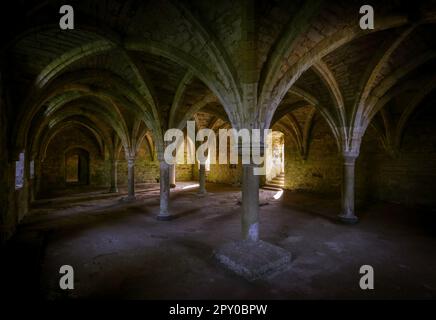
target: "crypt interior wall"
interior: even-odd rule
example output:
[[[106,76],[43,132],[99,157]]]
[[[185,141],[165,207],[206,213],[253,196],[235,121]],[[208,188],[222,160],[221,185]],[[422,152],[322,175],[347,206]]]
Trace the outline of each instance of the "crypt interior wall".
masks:
[[[417,110],[406,126],[400,147],[395,154],[389,154],[382,148],[380,142],[375,138],[369,134],[366,135],[362,145],[362,154],[366,157],[368,162],[367,175],[369,182],[368,190],[367,194],[373,199],[380,200],[408,205],[436,205],[436,129],[434,122],[436,116],[435,105],[434,103]]]
[[[313,125],[311,133],[311,143],[309,144],[308,153],[306,159],[301,156],[294,141],[289,135],[285,135],[285,143],[284,147],[285,153],[285,188],[294,191],[307,191],[316,193],[333,194],[339,194],[340,190],[341,176],[341,166],[337,146],[329,128],[326,122],[321,117],[317,117]]]
[[[40,190],[40,195],[48,194],[52,190],[64,189],[69,186],[65,180],[65,150],[79,146],[89,152],[89,187],[109,187],[110,183],[110,161],[107,154],[102,155],[94,139],[81,128],[73,127],[60,131],[51,141],[47,149],[47,155],[41,165],[41,172],[42,176]],[[151,154],[145,143],[142,143],[137,153],[135,160],[135,183],[144,183],[157,182],[159,178],[159,161],[154,157]],[[122,148],[118,156],[117,170],[118,186],[127,186],[127,162],[124,156],[124,151]],[[176,180],[181,181],[185,181],[192,180],[192,174],[193,166],[180,164],[176,168]]]
[[[49,143],[47,150],[46,158],[41,163],[41,171],[40,194],[43,195],[55,190],[63,189],[70,186],[66,181],[65,172],[66,172],[65,163],[65,155],[67,151],[75,148],[79,148],[87,151],[89,155],[89,168],[88,185],[92,187],[105,187],[109,185],[109,161],[105,161],[104,156],[99,149],[97,143],[93,140],[88,132],[81,127],[76,126],[72,126],[64,129],[57,133]]]
[[[410,204],[434,205],[436,152],[433,103],[408,120],[402,144],[387,153],[385,141],[391,126],[382,123],[378,114],[397,107],[392,121],[397,123],[403,110],[422,107],[421,99],[434,91],[436,12],[432,3],[416,6],[414,15],[397,0],[377,4],[378,22],[374,32],[359,30],[357,23],[360,2],[342,1],[336,5],[326,2],[319,7],[303,1],[224,1],[211,5],[201,1],[149,1],[143,4],[127,0],[122,11],[120,2],[109,0],[103,8],[91,0],[91,4],[80,1],[75,4],[76,15],[90,18],[77,24],[75,30],[59,30],[53,2],[30,7],[25,21],[18,19],[4,30],[0,77],[0,232],[6,239],[31,206],[37,190],[42,194],[65,189],[65,152],[70,148],[81,147],[89,153],[89,187],[116,192],[115,180],[121,187],[127,185],[128,177],[137,183],[156,182],[160,177],[160,165],[155,152],[163,148],[164,129],[185,126],[186,120],[194,121],[197,129],[274,127],[283,129],[285,137],[285,189],[333,195],[333,199],[354,219],[354,193],[358,204],[378,200]],[[207,182],[241,185],[242,165],[214,164],[207,173]],[[198,180],[198,168],[197,164],[176,166],[176,180]],[[15,188],[15,163],[19,154],[25,151],[24,186]],[[71,123],[82,123],[79,127],[66,127],[54,137],[44,155],[38,147],[53,130]],[[354,191],[354,173],[342,182],[342,172],[360,149],[356,164],[356,182]],[[23,8],[16,2],[16,8],[0,11],[9,16],[21,16]],[[29,176],[30,160],[35,160],[35,179]],[[134,170],[127,171],[126,153],[133,169],[132,156],[136,156]],[[156,138],[149,142],[157,150],[149,150],[143,136]],[[162,166],[162,177],[167,178],[167,166]],[[341,198],[341,186],[349,193]],[[164,208],[169,197],[161,197]],[[117,170],[112,166],[117,156]],[[256,217],[257,207],[250,211]],[[254,195],[255,188],[246,191]]]
[[[436,127],[434,126],[435,112],[432,104],[416,113],[406,127],[399,151],[394,155],[389,153],[383,147],[378,134],[371,126],[363,138],[360,155],[356,161],[356,205],[363,205],[373,201],[383,201],[411,205],[434,205],[436,201],[435,197],[436,191]],[[285,134],[285,189],[296,191],[302,191],[330,195],[339,196],[341,191],[341,160],[331,131],[324,119],[317,117],[311,133],[311,140],[307,157],[303,159],[299,153],[295,143],[289,136]]]

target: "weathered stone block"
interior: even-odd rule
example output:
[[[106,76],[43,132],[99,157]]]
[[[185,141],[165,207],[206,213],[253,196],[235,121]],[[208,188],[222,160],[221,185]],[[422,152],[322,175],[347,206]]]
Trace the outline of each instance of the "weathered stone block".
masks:
[[[225,267],[250,281],[265,278],[271,275],[282,271],[288,267],[291,261],[291,253],[279,247],[263,241],[249,241],[247,240],[228,243],[217,249],[214,253],[215,256]]]

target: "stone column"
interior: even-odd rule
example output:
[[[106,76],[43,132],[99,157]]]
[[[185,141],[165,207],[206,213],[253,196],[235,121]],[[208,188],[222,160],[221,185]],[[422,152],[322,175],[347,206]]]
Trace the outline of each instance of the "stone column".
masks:
[[[135,159],[134,157],[130,157],[127,159],[128,165],[128,195],[127,200],[134,200],[135,198]]]
[[[340,220],[347,223],[357,223],[358,219],[355,214],[354,208],[355,202],[355,196],[354,192],[355,188],[355,161],[358,155],[349,155],[347,154],[343,156],[343,166],[342,189],[342,211],[339,217]]]
[[[175,188],[176,186],[176,166],[177,165],[174,164],[170,165],[170,179],[169,177],[170,184],[170,188]]]
[[[160,161],[160,211],[157,217],[158,220],[170,220],[171,217],[168,210],[169,205],[170,187],[169,180],[170,182],[170,165],[164,161]]]
[[[242,235],[245,240],[257,241],[259,238],[259,176],[253,174],[254,165],[243,165],[242,193]]]
[[[117,163],[118,163],[117,159],[111,159],[110,178],[110,188],[109,192],[113,193],[117,193],[118,192],[117,179]]]
[[[205,194],[207,193],[205,185],[206,183],[206,173],[205,164],[201,164],[200,162],[199,173],[199,189],[198,193],[201,194]]]

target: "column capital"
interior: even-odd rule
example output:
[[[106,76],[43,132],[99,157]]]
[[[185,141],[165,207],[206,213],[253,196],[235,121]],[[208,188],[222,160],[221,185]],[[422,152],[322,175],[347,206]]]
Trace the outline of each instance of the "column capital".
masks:
[[[342,152],[342,157],[343,159],[345,164],[354,164],[359,155],[359,153],[354,151],[350,151],[352,152]]]
[[[136,152],[135,152],[131,150],[126,150],[125,153],[125,157],[127,161],[131,161],[132,160],[134,161],[136,157]]]
[[[128,164],[134,164],[136,159],[135,157],[128,157],[127,160]]]

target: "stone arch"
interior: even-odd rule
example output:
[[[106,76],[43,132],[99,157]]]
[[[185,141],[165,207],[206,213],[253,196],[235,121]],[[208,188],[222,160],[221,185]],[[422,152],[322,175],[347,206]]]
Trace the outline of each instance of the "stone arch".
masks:
[[[26,141],[26,133],[28,133],[30,128],[31,122],[37,111],[41,109],[44,104],[44,100],[49,102],[50,98],[59,97],[68,92],[76,93],[77,95],[70,97],[73,101],[84,96],[91,96],[97,99],[94,103],[98,101],[104,102],[106,106],[112,106],[109,109],[109,115],[102,114],[108,118],[109,123],[111,123],[125,145],[129,145],[129,138],[126,125],[123,116],[113,100],[113,93],[103,90],[96,91],[96,90],[85,85],[71,85],[66,87],[62,86],[57,90],[56,90],[48,97],[36,105],[36,110],[30,113],[34,116],[27,116],[27,125],[23,124],[20,128],[19,134],[21,138],[20,140]],[[61,100],[57,107],[60,108],[64,103],[63,99],[59,99]],[[67,99],[66,102],[70,102]]]
[[[45,135],[41,139],[39,143],[39,148],[35,148],[39,155],[40,160],[42,161],[46,158],[47,150],[49,145],[52,140],[56,135],[67,127],[73,125],[77,125],[82,127],[90,132],[94,138],[99,151],[102,158],[104,157],[104,147],[103,142],[100,135],[98,131],[89,124],[87,124],[82,121],[73,120],[64,121],[60,123],[51,130],[47,131]],[[37,140],[34,142],[38,142]],[[34,144],[37,145],[37,143]]]
[[[351,41],[369,33],[370,32],[361,30],[359,26],[349,26],[322,40],[301,57],[298,62],[290,67],[281,75],[277,73],[270,82],[266,84],[261,88],[260,103],[262,107],[261,114],[263,120],[266,124],[270,122],[276,108],[285,95],[303,72],[311,67],[315,63],[331,52]],[[392,17],[380,18],[377,24],[378,28],[371,31],[371,33],[404,25],[408,22],[407,17],[399,17]]]
[[[233,125],[236,126],[240,118],[234,106],[238,105],[240,98],[238,98],[236,102],[235,99],[230,99],[227,90],[222,83],[219,82],[211,69],[187,54],[177,49],[164,44],[152,41],[147,41],[147,43],[133,39],[128,39],[124,44],[127,49],[133,51],[145,51],[160,56],[162,56],[177,63],[185,68],[193,70],[195,76],[205,83],[212,91],[221,102]]]

